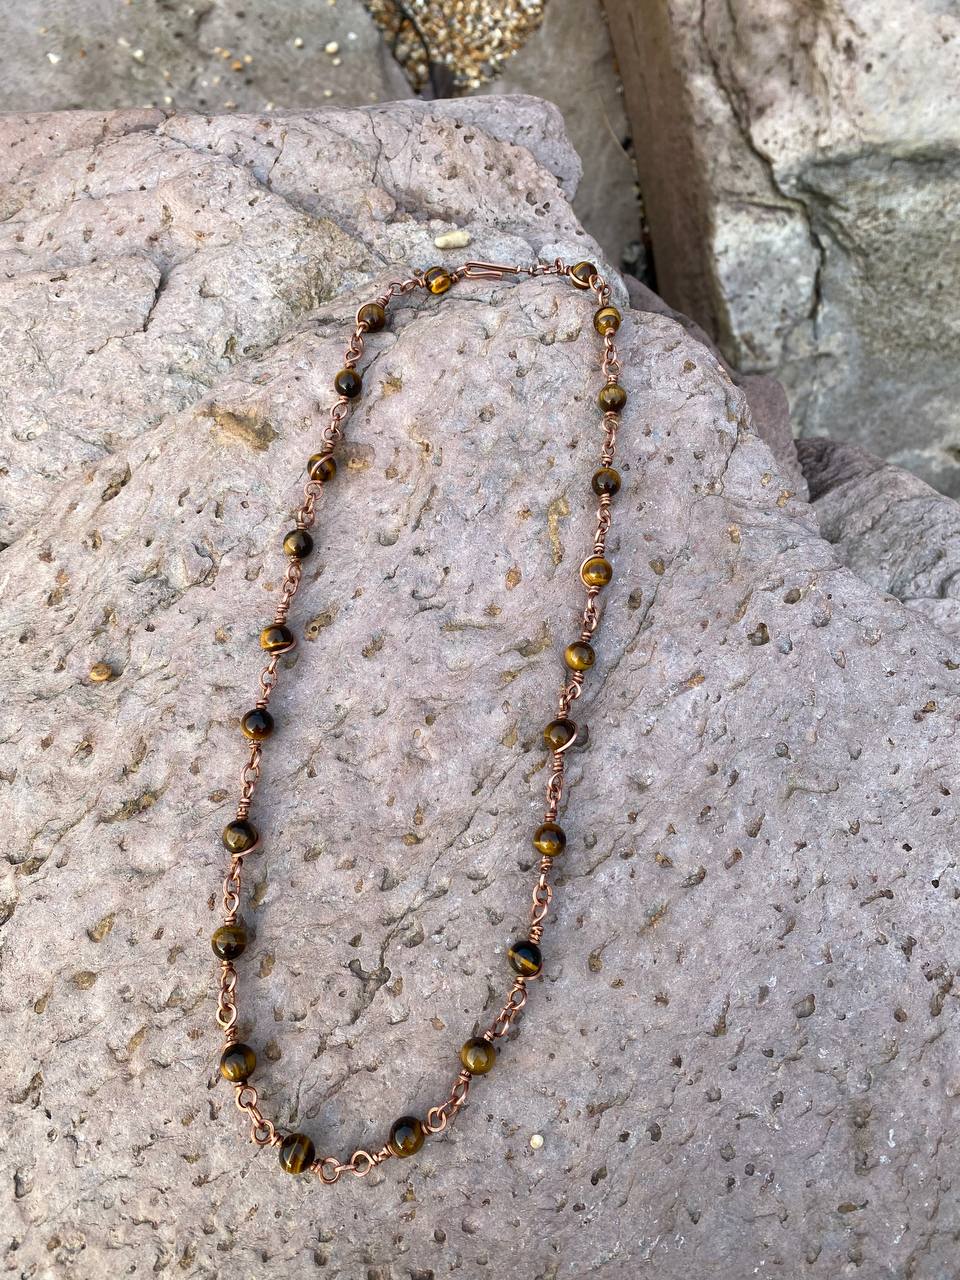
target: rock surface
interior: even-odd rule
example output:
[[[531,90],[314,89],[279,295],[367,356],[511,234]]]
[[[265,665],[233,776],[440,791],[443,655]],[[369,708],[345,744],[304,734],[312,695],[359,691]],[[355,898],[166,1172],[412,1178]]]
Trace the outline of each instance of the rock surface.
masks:
[[[778,0],[759,8],[748,0],[706,6],[698,0],[605,0],[627,94],[639,172],[655,250],[658,286],[668,301],[696,319],[717,339],[732,362],[746,371],[774,373],[788,388],[794,422],[801,433],[839,436],[916,472],[942,491],[960,494],[960,410],[955,373],[960,352],[956,299],[960,285],[960,256],[953,227],[960,190],[960,12],[933,0],[901,5],[835,0],[809,7]]]
[[[888,465],[857,447],[821,439],[799,441],[799,458],[809,482],[813,503],[824,538],[831,543],[845,564],[866,581],[920,611],[953,636],[960,636],[960,504],[935,491],[910,472]]]
[[[5,59],[0,111],[35,111],[68,108],[99,109],[170,106],[182,111],[221,112],[225,110],[262,111],[271,103],[284,108],[314,107],[326,103],[350,106],[413,95],[404,75],[388,52],[378,29],[360,0],[273,0],[268,4],[234,5],[222,0],[201,0],[189,5],[146,0],[120,5],[107,0],[75,0],[67,6],[55,0],[22,0],[4,13]]]
[[[640,241],[642,216],[635,165],[627,147],[630,130],[601,0],[549,0],[541,27],[527,41],[521,50],[506,62],[497,80],[485,88],[484,93],[530,93],[552,101],[562,113],[569,136],[584,165],[583,179],[572,205],[579,220],[602,246],[610,261],[619,266],[625,255],[642,268]]]
[[[411,1161],[329,1190],[281,1176],[271,1154],[250,1147],[215,1068],[214,965],[208,944],[224,861],[218,840],[242,757],[235,717],[249,704],[260,664],[255,640],[282,572],[277,543],[320,426],[355,305],[386,281],[434,259],[434,226],[468,222],[472,255],[525,259],[590,252],[556,181],[526,149],[440,114],[397,108],[275,121],[126,116],[5,121],[6,337],[29,333],[7,371],[7,517],[0,784],[8,830],[0,918],[4,1265],[19,1275],[288,1275],[295,1270],[378,1280],[495,1274],[557,1279],[766,1275],[942,1280],[956,1264],[960,1163],[956,759],[960,653],[939,629],[846,569],[752,427],[744,398],[712,354],[669,317],[627,310],[620,343],[627,389],[612,549],[616,570],[580,715],[590,743],[571,758],[566,852],[546,941],[547,969],[519,1029],[453,1129]],[[576,569],[591,533],[597,348],[589,299],[556,281],[463,284],[444,299],[408,297],[371,345],[365,383],[293,620],[302,640],[273,704],[279,719],[257,805],[265,851],[250,859],[245,910],[257,937],[241,964],[242,1030],[259,1046],[264,1107],[282,1126],[303,1125],[327,1151],[379,1143],[392,1117],[443,1097],[458,1044],[506,989],[503,949],[526,916],[531,828],[543,803],[540,739],[577,608]]]

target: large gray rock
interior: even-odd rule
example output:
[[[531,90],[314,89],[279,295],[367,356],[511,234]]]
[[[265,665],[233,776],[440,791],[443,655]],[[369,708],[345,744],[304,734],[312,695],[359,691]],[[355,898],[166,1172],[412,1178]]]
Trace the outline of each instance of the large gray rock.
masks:
[[[631,134],[601,0],[549,0],[541,26],[515,55],[506,61],[496,80],[483,87],[483,93],[533,93],[554,103],[562,113],[568,134],[584,166],[583,179],[572,205],[579,220],[601,244],[610,260],[619,266],[624,256],[636,256],[640,242],[642,212],[638,193],[636,169],[627,145]]]
[[[860,449],[820,438],[799,441],[799,455],[810,484],[811,494],[823,537],[831,543],[843,562],[867,582],[919,610],[952,635],[960,636],[960,504],[936,492],[910,472],[891,466]]]
[[[402,107],[277,122],[140,116],[5,122],[5,270],[24,332],[5,434],[11,508],[4,578],[0,784],[7,830],[0,957],[5,1103],[0,1128],[5,1266],[20,1275],[286,1276],[294,1270],[379,1280],[452,1275],[630,1278],[774,1274],[941,1280],[955,1267],[960,1165],[956,910],[956,649],[935,626],[845,569],[751,424],[744,397],[712,354],[671,318],[627,310],[620,343],[629,394],[599,658],[578,711],[590,742],[571,757],[566,853],[545,941],[547,967],[518,1030],[452,1130],[412,1160],[330,1190],[280,1175],[271,1152],[252,1148],[215,1066],[214,964],[208,945],[225,858],[218,842],[243,754],[235,719],[250,703],[260,662],[255,640],[283,571],[277,544],[323,421],[354,306],[389,280],[434,260],[434,224],[468,224],[475,253],[518,260],[589,253],[555,179],[523,147]],[[589,298],[556,280],[461,284],[447,298],[407,297],[369,347],[366,379],[293,618],[302,643],[285,665],[257,808],[265,849],[249,859],[245,913],[257,936],[241,963],[241,1029],[260,1049],[263,1108],[280,1126],[309,1129],[325,1153],[380,1143],[393,1116],[444,1097],[460,1041],[495,1010],[508,983],[502,952],[525,918],[545,762],[539,744],[579,602],[576,568],[591,536],[597,351]]]
[[[197,0],[192,4],[174,4],[159,0],[115,4],[114,0],[73,0],[68,6],[55,0],[20,0],[4,13],[5,63],[0,98],[0,111],[34,111],[67,108],[103,109],[148,106],[214,112],[227,110],[262,111],[270,105],[286,108],[319,106],[327,101],[339,105],[363,105],[384,99],[411,96],[412,91],[361,0],[273,0],[268,4],[235,5],[223,0]]]
[[[843,437],[918,473],[940,490],[960,494],[960,404],[955,376],[960,347],[956,300],[960,285],[960,260],[954,228],[960,189],[960,18],[955,7],[930,0],[901,5],[842,0],[803,6],[780,0],[759,8],[748,0],[705,6],[698,0],[605,0],[625,84],[642,187],[655,247],[658,285],[665,298],[705,326],[735,364],[747,371],[773,373],[786,385],[799,432]]]

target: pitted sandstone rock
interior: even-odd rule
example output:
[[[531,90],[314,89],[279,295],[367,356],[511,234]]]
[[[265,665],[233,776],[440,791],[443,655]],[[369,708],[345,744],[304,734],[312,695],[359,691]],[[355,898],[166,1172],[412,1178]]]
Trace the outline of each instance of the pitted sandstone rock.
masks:
[[[48,363],[65,348],[64,368],[35,390],[36,438],[12,441],[10,545],[3,553],[1,792],[7,824],[1,936],[5,1265],[23,1275],[288,1275],[293,1268],[351,1277],[526,1275],[553,1279],[773,1275],[939,1280],[956,1264],[958,1168],[957,649],[939,629],[844,568],[750,423],[744,398],[711,353],[668,317],[627,310],[620,340],[627,391],[611,552],[616,567],[580,716],[590,743],[571,757],[564,853],[539,981],[521,1025],[451,1131],[410,1160],[331,1190],[280,1174],[274,1155],[251,1147],[217,1068],[212,933],[224,857],[217,835],[232,806],[243,752],[236,722],[250,702],[282,566],[279,541],[322,421],[354,308],[386,281],[432,260],[430,223],[444,207],[417,176],[414,141],[390,161],[349,200],[355,143],[334,146],[330,118],[297,126],[273,169],[274,196],[258,120],[128,120],[50,122],[75,142],[30,160],[30,189],[3,226],[13,285],[32,275],[48,301],[20,318]],[[550,716],[579,602],[575,575],[592,530],[598,349],[588,297],[557,280],[460,284],[444,298],[408,297],[370,343],[366,377],[293,617],[301,645],[285,663],[256,811],[265,846],[249,860],[244,914],[256,937],[240,963],[241,1035],[257,1047],[263,1107],[280,1126],[308,1131],[323,1153],[382,1143],[392,1120],[443,1098],[463,1040],[496,1009],[509,981],[503,952],[526,916],[532,830],[542,809],[541,725]],[[581,244],[557,185],[521,150],[485,137],[460,149],[447,200],[463,217],[474,203],[477,256],[572,255]],[[144,274],[137,298],[152,297],[154,230],[175,260],[150,322],[137,331],[135,302],[117,319],[114,364],[83,352],[83,331],[102,343],[125,292],[109,273]],[[316,295],[291,304],[290,243],[316,251]],[[409,127],[443,147],[457,142],[426,115]],[[223,249],[208,258],[188,243],[191,225]],[[43,369],[24,351],[14,396]],[[60,416],[68,383],[76,419]],[[72,293],[55,307],[57,273]]]

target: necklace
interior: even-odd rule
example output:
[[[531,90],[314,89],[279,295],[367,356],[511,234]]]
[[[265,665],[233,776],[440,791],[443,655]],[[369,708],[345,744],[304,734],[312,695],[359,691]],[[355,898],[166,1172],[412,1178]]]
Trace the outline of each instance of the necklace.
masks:
[[[463,1108],[474,1078],[488,1073],[497,1062],[497,1044],[517,1021],[526,1005],[530,982],[541,974],[543,962],[540,945],[553,893],[549,880],[553,860],[564,852],[567,837],[556,820],[563,791],[565,754],[578,739],[578,728],[569,713],[596,658],[590,642],[601,618],[596,599],[612,578],[612,566],[604,554],[613,498],[620,488],[620,476],[613,466],[619,415],[626,402],[614,340],[622,316],[610,302],[610,289],[591,262],[580,262],[570,267],[559,260],[519,267],[471,260],[454,271],[436,265],[403,281],[392,281],[379,296],[357,308],[353,334],[333,383],[337,397],[322,435],[322,449],[309,459],[302,499],[294,514],[295,525],[282,539],[287,566],[274,619],[260,634],[260,646],[270,656],[259,678],[260,697],[239,723],[251,749],[241,774],[236,817],[223,829],[222,840],[231,858],[223,886],[223,921],[210,940],[219,964],[217,1023],[225,1035],[219,1074],[235,1088],[235,1105],[250,1119],[250,1140],[261,1147],[278,1147],[280,1167],[289,1174],[312,1173],[331,1186],[347,1171],[361,1178],[388,1159],[414,1156],[428,1136],[441,1134]],[[518,275],[565,277],[574,287],[596,294],[593,326],[602,339],[601,372],[604,380],[596,399],[601,412],[602,446],[591,486],[599,501],[593,548],[578,568],[586,596],[579,634],[564,650],[565,673],[556,713],[542,733],[550,761],[543,820],[533,833],[532,844],[539,856],[526,936],[510,944],[506,957],[514,976],[503,1007],[483,1033],[466,1040],[459,1052],[460,1069],[445,1100],[427,1110],[425,1119],[406,1114],[394,1122],[384,1145],[376,1151],[358,1150],[345,1162],[332,1155],[318,1157],[312,1139],[304,1133],[282,1133],[260,1110],[258,1090],[249,1082],[258,1062],[253,1047],[238,1040],[237,971],[234,963],[247,947],[248,933],[240,914],[243,860],[259,848],[260,836],[249,815],[260,774],[263,745],[275,729],[268,706],[278,678],[281,656],[295,648],[296,638],[287,623],[290,605],[302,581],[303,563],[312,554],[317,502],[338,471],[334,455],[350,405],[362,392],[362,372],[356,367],[363,353],[366,335],[384,329],[389,301],[419,288],[440,296],[461,280],[492,279]]]

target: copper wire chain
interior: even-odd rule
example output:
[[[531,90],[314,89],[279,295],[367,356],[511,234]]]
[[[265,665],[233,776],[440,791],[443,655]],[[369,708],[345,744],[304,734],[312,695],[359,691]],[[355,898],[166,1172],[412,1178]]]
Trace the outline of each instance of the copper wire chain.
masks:
[[[334,1185],[345,1172],[363,1178],[394,1154],[386,1144],[377,1151],[356,1150],[346,1162],[333,1155],[317,1157],[309,1167],[323,1185]],[[501,279],[506,275],[570,275],[572,270],[559,258],[550,263],[507,265],[472,261],[449,273],[452,282],[464,279]],[[247,1081],[234,1084],[236,1107],[250,1119],[250,1140],[260,1147],[281,1145],[285,1137],[260,1110],[258,1090]],[[427,1109],[422,1128],[429,1135],[442,1133],[466,1104],[473,1076],[461,1067],[443,1101]],[[220,961],[216,1020],[224,1034],[224,1048],[237,1042],[237,971],[231,961]],[[528,936],[531,942],[540,943],[554,892],[549,881],[553,859],[542,856],[531,895]],[[498,1014],[480,1035],[490,1042],[506,1037],[521,1015],[528,1000],[528,978],[517,975]],[[544,822],[555,821],[563,795],[567,746],[552,753],[545,791]],[[234,924],[240,915],[243,854],[233,854],[222,888],[223,924]],[[237,818],[247,819],[261,771],[262,745],[254,741],[241,772]],[[343,437],[343,426],[352,404],[343,394],[334,401],[322,436],[321,457],[331,456]],[[290,557],[280,591],[273,624],[284,625],[302,580],[301,562]],[[311,476],[303,486],[302,499],[294,514],[297,528],[309,529],[316,521],[316,508],[325,485]],[[586,598],[581,614],[580,638],[586,642],[592,637],[602,616],[597,604],[600,587],[585,586]],[[564,679],[557,701],[557,718],[565,718],[583,689],[584,672],[572,672]],[[611,495],[603,494],[599,499],[592,555],[603,556],[611,521]],[[266,708],[279,677],[281,652],[275,652],[260,672],[258,707]],[[385,308],[393,298],[427,286],[425,271],[404,280],[391,282],[373,301]],[[609,467],[615,455],[618,414],[608,410],[602,417],[603,439],[599,465]],[[606,383],[616,383],[621,370],[612,333],[604,333],[601,371]],[[353,368],[363,355],[367,326],[360,321],[359,315],[344,356],[344,367]],[[593,274],[588,282],[601,308],[608,304],[611,290],[599,274]]]

